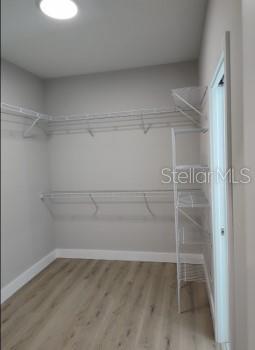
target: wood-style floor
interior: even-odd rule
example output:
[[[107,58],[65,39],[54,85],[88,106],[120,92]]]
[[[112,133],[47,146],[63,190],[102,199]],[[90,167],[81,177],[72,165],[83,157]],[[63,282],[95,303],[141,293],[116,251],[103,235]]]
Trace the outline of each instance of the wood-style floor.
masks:
[[[20,290],[2,306],[2,350],[25,350],[113,350],[117,349],[136,350],[208,350],[214,349],[212,324],[204,285],[200,284],[187,285],[183,289],[184,313],[178,316],[176,300],[176,269],[174,264],[162,263],[128,262],[88,260],[80,260],[58,259]]]

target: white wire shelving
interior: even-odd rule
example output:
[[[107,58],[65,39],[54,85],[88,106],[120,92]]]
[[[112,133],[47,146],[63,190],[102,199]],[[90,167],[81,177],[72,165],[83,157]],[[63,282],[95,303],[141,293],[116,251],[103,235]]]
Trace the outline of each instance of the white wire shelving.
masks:
[[[148,109],[124,111],[102,114],[80,115],[62,116],[54,117],[49,123],[47,133],[50,134],[68,134],[84,132],[89,132],[92,137],[94,133],[110,131],[129,130],[133,130],[140,129],[146,135],[151,128],[160,128],[178,126],[187,126],[191,125],[190,121],[172,108],[173,109]]]
[[[189,164],[185,164],[181,165],[176,165],[175,170],[177,171],[175,172],[186,171],[192,170],[194,173],[198,171],[205,171],[209,169],[207,165],[199,164],[193,164],[195,165]]]
[[[198,111],[203,101],[206,92],[205,88],[190,87],[185,89],[177,89],[172,91],[173,100],[173,104],[171,108],[159,108],[132,110],[109,113],[91,114],[86,113],[55,116],[44,114],[18,106],[13,105],[1,102],[1,113],[31,120],[31,124],[24,132],[24,137],[28,137],[32,135],[32,130],[35,126],[39,126],[44,130],[47,135],[55,135],[83,133],[88,133],[92,136],[99,132],[126,130],[133,130],[140,129],[146,135],[151,128],[160,128],[173,127],[182,129],[199,126],[199,117],[203,114]],[[194,103],[193,105],[184,99],[190,97]]]
[[[89,216],[92,218],[105,218],[100,209],[100,207],[109,204],[141,204],[151,218],[157,219],[158,215],[152,210],[151,204],[173,204],[173,189],[168,189],[164,190],[123,190],[119,191],[115,190],[97,191],[53,191],[41,194],[40,197],[48,207],[52,215],[54,215],[50,205],[60,205],[71,204],[80,205],[87,204],[93,207],[93,212]]]
[[[24,130],[23,135],[25,137],[29,137],[31,134],[32,129],[37,125],[44,129],[47,127],[49,118],[48,115],[37,112],[33,110],[24,108],[19,106],[12,105],[7,103],[1,102],[1,116],[2,118],[2,114],[10,115],[15,117],[18,118],[20,117],[29,120],[30,125]]]
[[[204,282],[205,280],[205,274],[203,266],[199,264],[191,264],[183,263],[180,265],[180,269],[179,276],[180,280],[186,282]]]
[[[178,237],[178,245],[179,243],[180,252],[186,248],[187,247],[188,248],[195,247],[200,248],[200,246],[211,245],[211,239],[210,235],[208,231],[204,229],[194,230],[190,232],[183,227],[182,227],[179,232]]]
[[[191,121],[193,125],[197,127],[201,127],[201,122],[200,118],[204,116],[203,109],[204,102],[207,95],[207,87],[197,86],[195,87],[186,87],[172,90],[172,96],[173,100],[176,110],[180,112],[184,116]]]
[[[135,130],[139,129],[146,135],[151,128],[180,127],[187,127],[192,125],[189,119],[188,119],[173,108],[171,109],[161,109],[157,108],[114,112],[114,113],[74,115],[54,116],[43,114],[25,108],[4,103],[1,103],[1,112],[4,114],[25,118],[30,120],[31,124],[24,133],[24,137],[30,136],[33,128],[37,125],[41,127],[47,135],[60,135],[65,134],[88,133],[92,136],[96,133],[101,132],[125,130]]]
[[[178,192],[177,200],[176,204],[178,208],[202,208],[209,207],[209,203],[203,191],[202,190],[198,190],[196,191],[186,191]]]
[[[178,175],[181,171],[187,174],[207,173],[209,170],[208,166],[204,164],[177,164],[177,150],[176,139],[179,134],[185,135],[192,133],[205,133],[209,130],[201,127],[201,118],[204,117],[203,110],[203,106],[207,90],[205,87],[197,87],[195,88],[188,88],[176,89],[172,91],[172,96],[177,110],[188,119],[192,122],[192,127],[182,127],[172,128],[172,155],[173,169],[175,178],[174,185],[175,230],[176,240],[177,272],[177,287],[178,311],[182,313],[181,296],[181,289],[184,282],[205,282],[206,279],[203,264],[189,264],[182,259],[182,255],[185,250],[192,246],[200,250],[206,245],[211,245],[210,233],[206,230],[198,217],[201,215],[201,210],[209,207],[209,203],[201,188],[195,191],[183,190],[178,182]],[[182,217],[188,220],[196,234],[193,231],[189,234],[186,227],[182,226],[181,221]]]

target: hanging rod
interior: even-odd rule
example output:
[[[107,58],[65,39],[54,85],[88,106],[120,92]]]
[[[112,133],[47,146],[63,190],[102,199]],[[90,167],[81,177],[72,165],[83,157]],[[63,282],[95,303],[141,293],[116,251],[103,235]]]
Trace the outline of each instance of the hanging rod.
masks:
[[[174,192],[174,189],[162,189],[158,190],[103,190],[81,191],[52,191],[44,193],[41,193],[41,197],[42,199],[47,197],[50,198],[65,196],[88,196],[93,195],[93,197],[99,196],[100,197],[104,196],[105,197],[109,196],[107,197],[117,196],[117,197],[125,195],[135,195],[143,197],[145,193],[147,197],[148,195],[154,196],[152,195],[168,194]],[[200,190],[202,189],[193,187],[194,188],[188,188],[181,190],[180,191],[180,192],[195,191],[202,191]]]
[[[168,189],[166,190],[143,190],[145,191],[128,190],[116,191],[118,190],[109,191],[111,190],[101,191],[72,191],[74,192],[68,191],[54,191],[47,193],[43,193],[40,195],[41,199],[49,198],[50,199],[68,197],[89,197],[93,196],[94,200],[97,197],[103,198],[101,197],[110,198],[116,198],[128,196],[136,197],[140,198],[144,198],[144,194],[147,197],[157,196],[164,195],[168,195],[173,192],[173,189]],[[193,189],[196,190],[198,189]]]

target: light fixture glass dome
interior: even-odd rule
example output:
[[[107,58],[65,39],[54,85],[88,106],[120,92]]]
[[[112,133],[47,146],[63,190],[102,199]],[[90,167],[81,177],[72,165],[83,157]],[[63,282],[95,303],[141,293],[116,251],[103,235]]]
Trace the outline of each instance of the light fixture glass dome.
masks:
[[[70,0],[41,0],[39,4],[41,11],[46,15],[52,18],[60,20],[64,20],[72,18],[77,15],[78,9],[78,8],[74,1]]]

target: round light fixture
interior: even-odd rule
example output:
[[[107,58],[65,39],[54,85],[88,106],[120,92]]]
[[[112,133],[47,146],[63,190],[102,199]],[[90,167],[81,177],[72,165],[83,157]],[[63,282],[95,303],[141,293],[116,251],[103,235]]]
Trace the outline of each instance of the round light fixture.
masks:
[[[39,4],[39,6],[42,12],[46,15],[52,18],[60,20],[66,20],[72,18],[77,15],[78,9],[78,8],[74,1],[70,0],[41,0]]]

